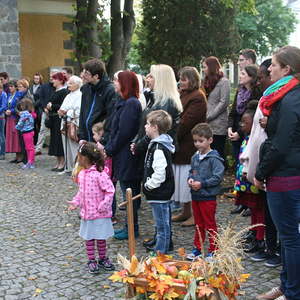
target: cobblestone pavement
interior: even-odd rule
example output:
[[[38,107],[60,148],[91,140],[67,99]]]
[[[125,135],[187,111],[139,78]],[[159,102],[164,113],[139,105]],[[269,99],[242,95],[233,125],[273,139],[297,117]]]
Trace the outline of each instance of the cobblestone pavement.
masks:
[[[76,191],[76,187],[66,175],[58,175],[50,171],[54,163],[54,159],[46,155],[37,156],[37,166],[36,170],[22,171],[18,165],[7,163],[13,156],[8,154],[5,161],[0,161],[0,213],[0,299],[9,300],[41,299],[56,300],[79,299],[83,300],[110,299],[124,299],[124,289],[122,284],[109,282],[110,272],[103,272],[99,275],[94,276],[88,273],[86,267],[86,257],[83,242],[78,235],[79,221],[77,212],[66,212],[66,201],[71,199]],[[257,294],[279,284],[279,268],[271,269],[245,259],[245,272],[253,274],[243,288],[246,294],[238,299],[254,299]],[[137,241],[137,252],[139,256],[147,254],[142,246],[143,238],[151,236],[153,228],[150,210],[144,201],[140,213],[141,227],[141,234]],[[174,224],[173,228],[175,247],[186,247],[187,250],[191,250],[193,229]],[[108,242],[110,258],[115,261],[117,252],[128,256],[127,241],[117,241],[112,239]],[[230,219],[229,211],[233,205],[228,201],[224,200],[218,204],[218,223],[225,224]],[[241,218],[241,226],[246,226],[249,222],[249,218]],[[118,214],[122,219],[122,213],[118,210]],[[116,224],[117,229],[122,225]]]

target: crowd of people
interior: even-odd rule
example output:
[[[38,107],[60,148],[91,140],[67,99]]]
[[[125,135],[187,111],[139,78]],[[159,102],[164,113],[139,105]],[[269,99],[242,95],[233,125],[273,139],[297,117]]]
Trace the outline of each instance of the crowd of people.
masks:
[[[80,236],[86,241],[89,273],[99,273],[100,269],[113,270],[113,265],[106,252],[106,240],[111,237],[121,240],[129,238],[127,225],[117,231],[113,229],[116,210],[115,188],[118,181],[125,201],[126,188],[132,188],[133,197],[143,193],[152,210],[155,227],[153,238],[144,240],[143,245],[150,251],[165,253],[173,251],[172,222],[182,222],[182,226],[197,225],[194,235],[194,250],[186,257],[192,260],[202,256],[201,242],[208,236],[209,246],[206,259],[211,260],[216,250],[214,240],[217,229],[216,217],[217,197],[220,193],[226,165],[225,142],[230,141],[235,162],[236,173],[234,186],[236,206],[230,213],[251,214],[251,225],[255,226],[245,234],[245,252],[252,253],[251,260],[263,262],[271,268],[282,264],[281,285],[256,298],[261,299],[293,300],[300,299],[300,278],[297,273],[300,266],[300,98],[300,49],[286,45],[274,53],[271,59],[265,60],[260,66],[256,66],[256,52],[248,48],[239,53],[238,64],[240,69],[239,84],[230,108],[230,82],[224,75],[219,59],[212,56],[204,59],[202,65],[204,76],[203,80],[196,68],[188,66],[180,69],[177,80],[173,69],[167,65],[152,65],[149,73],[145,78],[128,70],[116,72],[112,81],[107,76],[104,63],[97,59],[87,61],[80,76],[73,75],[70,69],[50,73],[50,82],[43,83],[41,74],[36,73],[31,87],[27,79],[9,80],[8,73],[0,72],[0,159],[5,160],[5,153],[17,153],[11,163],[22,163],[22,169],[35,169],[35,155],[41,154],[47,133],[50,128],[49,155],[56,157],[55,164],[51,170],[60,174],[71,174],[79,187],[78,192],[70,203],[69,209],[80,208]],[[133,201],[134,235],[139,236],[139,211],[141,198]],[[95,245],[100,259],[96,260]],[[180,213],[171,215],[180,208]]]

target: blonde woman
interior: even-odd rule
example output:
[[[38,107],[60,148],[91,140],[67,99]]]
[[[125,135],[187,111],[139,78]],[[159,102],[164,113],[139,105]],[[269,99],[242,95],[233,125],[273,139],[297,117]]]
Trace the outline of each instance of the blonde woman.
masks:
[[[147,114],[152,111],[159,110],[163,110],[169,113],[172,117],[172,128],[168,133],[174,140],[173,144],[176,146],[176,130],[178,126],[182,110],[182,106],[177,87],[177,83],[173,69],[169,65],[160,64],[158,65],[152,65],[146,79],[148,86],[154,94],[154,101],[148,103],[148,105],[143,112],[139,132],[131,146],[131,151],[139,157],[139,165],[138,172],[140,172],[140,177],[142,180],[143,170],[143,163],[150,139],[145,134],[145,128]],[[150,240],[144,241],[144,246],[150,251],[156,242],[156,235],[154,238]],[[172,239],[171,237],[170,250],[173,248]]]

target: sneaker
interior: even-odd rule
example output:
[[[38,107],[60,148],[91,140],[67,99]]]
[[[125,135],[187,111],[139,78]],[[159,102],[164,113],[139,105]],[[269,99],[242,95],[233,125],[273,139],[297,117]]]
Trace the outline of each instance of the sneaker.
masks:
[[[98,261],[98,265],[99,267],[104,269],[108,271],[112,271],[116,269],[115,268],[111,261],[110,261],[108,257],[107,257],[103,259],[99,259]]]
[[[281,261],[281,257],[276,255],[272,255],[274,256],[269,257],[265,263],[264,265],[267,267],[276,267],[280,266],[282,262]]]
[[[277,287],[273,288],[269,291],[263,294],[258,295],[256,298],[256,299],[263,300],[274,300],[278,298],[283,295],[282,290],[281,292],[280,287]]]
[[[288,299],[284,296],[286,295],[282,295],[279,297],[275,299],[278,300],[286,300]]]
[[[100,272],[99,267],[96,261],[97,260],[89,260],[87,264],[88,265],[89,273],[94,274],[98,274]]]
[[[258,252],[254,255],[250,257],[251,260],[256,262],[260,262],[268,259],[271,256],[265,251],[262,251]]]
[[[126,229],[125,229],[121,230],[121,231],[114,234],[114,238],[119,240],[123,240],[128,239],[128,230]],[[137,231],[134,232],[135,238],[139,237],[139,232]]]
[[[213,253],[211,252],[209,252],[205,258],[205,261],[209,263],[213,262]]]
[[[196,248],[194,248],[191,253],[189,253],[186,257],[186,259],[191,260],[191,261],[196,259],[197,258],[202,256],[200,255],[202,255],[200,250]]]

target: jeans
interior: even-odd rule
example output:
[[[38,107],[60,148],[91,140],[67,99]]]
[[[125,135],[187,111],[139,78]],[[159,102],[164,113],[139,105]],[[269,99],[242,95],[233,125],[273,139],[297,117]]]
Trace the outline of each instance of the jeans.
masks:
[[[300,278],[299,274],[300,264],[300,189],[284,192],[267,192],[267,198],[271,216],[277,229],[281,243],[281,254],[283,267],[280,275],[281,281],[281,289],[288,300],[300,300]]]
[[[123,201],[126,201],[126,190],[127,188],[131,188],[132,190],[132,195],[133,197],[136,195],[140,194],[141,188],[141,184],[139,180],[135,180],[131,181],[119,181],[123,197]],[[135,231],[138,231],[138,211],[140,207],[141,203],[141,198],[139,198],[133,201],[133,211],[134,223],[134,227]],[[127,220],[126,223],[127,225]]]
[[[165,203],[151,203],[153,217],[154,219],[156,230],[156,244],[154,249],[155,251],[159,251],[164,254],[168,253],[171,237],[171,211],[170,202],[168,201]]]
[[[5,119],[0,119],[0,156],[5,155],[5,136],[4,131],[5,123]]]

